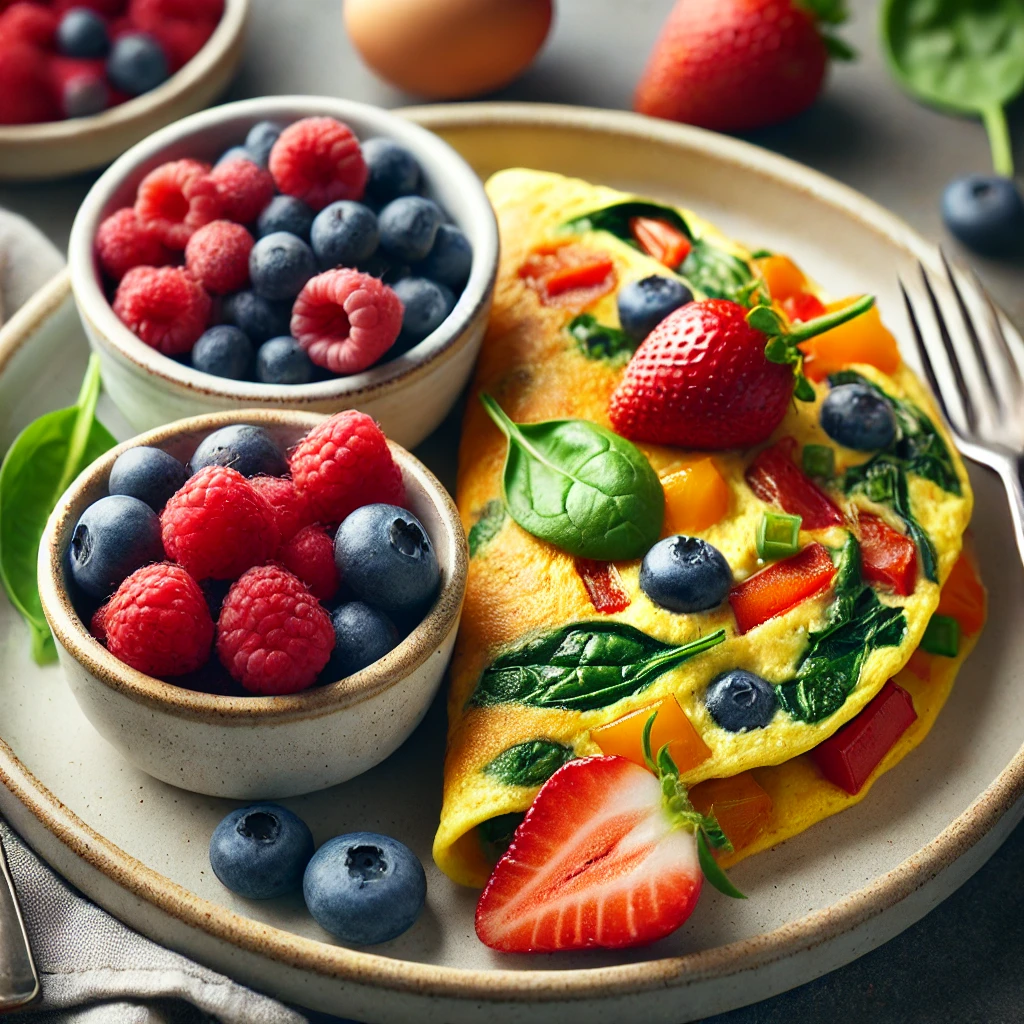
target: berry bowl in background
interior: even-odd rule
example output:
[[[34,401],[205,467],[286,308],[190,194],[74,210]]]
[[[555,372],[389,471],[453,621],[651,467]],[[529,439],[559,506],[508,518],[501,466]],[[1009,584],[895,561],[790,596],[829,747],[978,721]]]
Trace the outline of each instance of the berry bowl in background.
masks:
[[[322,97],[274,97],[243,101],[201,112],[161,130],[126,153],[93,186],[76,216],[69,246],[69,262],[74,296],[92,347],[100,356],[105,387],[125,418],[140,431],[185,417],[231,408],[293,409],[327,413],[354,407],[374,417],[392,440],[412,448],[442,422],[468,379],[487,326],[498,260],[497,223],[481,182],[466,162],[442,139],[396,115],[368,105]],[[315,116],[331,117],[348,125],[361,142],[380,137],[393,140],[409,151],[422,168],[425,194],[438,203],[467,238],[474,252],[468,281],[446,320],[415,346],[360,373],[302,384],[269,384],[214,376],[172,359],[141,341],[116,315],[107,296],[95,254],[95,237],[100,224],[111,214],[133,204],[140,182],[153,169],[170,161],[192,158],[213,163],[229,148],[243,144],[250,127],[267,120],[283,125]]]
[[[225,0],[223,15],[209,39],[192,59],[157,87],[95,115],[29,124],[0,125],[0,181],[52,179],[103,166],[155,131],[208,105],[224,91],[241,63],[250,0]]]
[[[441,572],[440,591],[423,619],[393,650],[375,663],[339,681],[283,696],[229,696],[190,689],[152,677],[129,667],[92,636],[73,605],[68,586],[69,544],[82,512],[106,494],[111,468],[120,453],[140,445],[162,448],[185,463],[208,434],[231,423],[263,426],[283,452],[291,448],[324,417],[292,411],[263,409],[203,416],[168,425],[118,445],[87,468],[66,492],[48,521],[40,547],[38,575],[42,606],[56,640],[60,662],[75,699],[96,730],[138,768],[167,783],[205,795],[243,799],[281,798],[322,789],[354,777],[389,757],[419,724],[438,690],[452,650],[461,615],[468,561],[465,535],[456,509],[445,489],[417,459],[391,441],[391,453],[402,474],[409,510],[420,520],[433,545]]]

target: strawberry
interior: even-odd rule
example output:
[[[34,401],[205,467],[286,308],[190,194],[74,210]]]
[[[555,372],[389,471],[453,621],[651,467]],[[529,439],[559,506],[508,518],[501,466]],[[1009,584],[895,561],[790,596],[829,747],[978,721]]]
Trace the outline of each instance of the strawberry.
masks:
[[[508,952],[541,952],[598,947],[621,948],[652,943],[677,929],[695,909],[705,872],[710,882],[729,895],[742,898],[715,862],[709,848],[732,849],[714,819],[695,812],[665,745],[654,762],[649,744],[654,714],[644,729],[644,752],[650,771],[621,756],[595,756],[572,760],[556,771],[539,791],[509,847],[495,868],[477,905],[476,930],[480,940],[493,949]]]
[[[868,310],[874,299],[867,296],[854,305],[801,324],[788,326],[769,305],[756,305],[751,311],[732,301],[715,299],[689,303],[670,314],[652,331],[635,352],[611,398],[609,412],[613,428],[629,440],[711,450],[751,446],[766,440],[781,422],[793,396],[812,401],[816,393],[800,372],[802,358],[796,345]]]
[[[773,124],[798,114],[812,104],[822,87],[830,56],[850,60],[854,53],[827,29],[846,20],[844,0],[677,0],[654,48],[634,98],[634,109],[641,113],[676,120],[720,131],[744,131]]]

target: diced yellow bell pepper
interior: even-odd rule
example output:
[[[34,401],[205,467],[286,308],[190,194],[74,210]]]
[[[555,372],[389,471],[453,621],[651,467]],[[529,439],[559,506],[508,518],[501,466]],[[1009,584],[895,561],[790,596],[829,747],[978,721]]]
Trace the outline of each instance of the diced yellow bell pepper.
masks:
[[[729,509],[730,495],[728,485],[712,458],[704,458],[690,464],[662,479],[665,498],[665,535],[698,533],[707,529],[725,517]]]
[[[884,373],[891,374],[900,366],[900,356],[895,338],[883,323],[877,305],[852,320],[803,343],[799,346],[805,357],[804,372],[813,381],[823,381],[828,375],[856,363],[872,365]],[[844,308],[860,297],[854,296],[827,305],[828,312]]]
[[[807,282],[805,275],[790,258],[782,255],[773,255],[757,259],[755,263],[765,283],[771,298],[779,302],[797,295],[806,290]]]
[[[680,772],[685,773],[700,764],[711,756],[711,752],[683,711],[674,696],[668,696],[653,704],[630,713],[606,725],[593,729],[591,735],[604,754],[624,757],[645,767],[642,743],[643,730],[652,713],[657,713],[651,735],[651,749],[655,757],[663,745],[668,744],[670,753]]]
[[[714,813],[723,831],[736,850],[741,849],[756,840],[769,825],[772,811],[772,801],[769,795],[755,780],[750,771],[729,778],[708,780],[690,788],[689,795],[695,809],[704,814]]]

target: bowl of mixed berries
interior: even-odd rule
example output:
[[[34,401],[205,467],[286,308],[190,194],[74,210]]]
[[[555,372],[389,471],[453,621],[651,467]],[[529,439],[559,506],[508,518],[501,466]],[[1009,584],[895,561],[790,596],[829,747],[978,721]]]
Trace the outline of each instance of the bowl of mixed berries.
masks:
[[[111,450],[87,468],[65,494],[48,522],[40,548],[39,581],[41,599],[71,691],[93,726],[137,767],[172,785],[214,796],[260,799],[294,795],[334,785],[367,770],[395,750],[422,719],[440,684],[458,628],[467,571],[466,542],[458,514],[447,492],[420,462],[386,437],[372,418],[353,409],[325,417],[291,411],[247,411],[192,418],[135,438]]]
[[[327,412],[356,405],[380,421],[389,437],[413,447],[441,422],[466,382],[486,328],[497,264],[497,232],[494,216],[480,181],[461,157],[438,137],[400,117],[359,103],[317,98],[275,98],[232,103],[185,119],[136,146],[104,174],[86,197],[74,224],[69,251],[74,296],[112,399],[137,430],[215,409],[265,407]]]

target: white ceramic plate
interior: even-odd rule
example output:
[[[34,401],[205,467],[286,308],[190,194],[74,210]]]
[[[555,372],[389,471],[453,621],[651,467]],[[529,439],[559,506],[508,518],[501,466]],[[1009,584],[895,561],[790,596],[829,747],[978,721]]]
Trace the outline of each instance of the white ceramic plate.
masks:
[[[253,904],[226,893],[209,871],[205,852],[212,827],[232,804],[180,792],[134,771],[84,721],[56,668],[33,667],[22,623],[0,598],[0,792],[0,809],[31,844],[83,891],[143,932],[242,980],[294,1002],[366,1021],[464,1022],[619,1021],[625,1015],[677,1024],[769,996],[841,965],[895,935],[948,895],[991,855],[1022,815],[1024,691],[1017,685],[1024,652],[1024,586],[1004,499],[994,477],[976,470],[976,544],[991,597],[991,621],[927,743],[876,784],[868,800],[764,855],[749,859],[731,873],[750,899],[732,902],[707,887],[697,912],[676,935],[649,949],[613,954],[508,959],[491,953],[476,940],[471,922],[476,893],[458,889],[432,867],[429,850],[440,802],[445,713],[438,702],[405,747],[377,769],[334,790],[287,802],[310,822],[317,840],[357,828],[380,830],[410,843],[428,867],[428,906],[410,933],[371,951],[334,946],[305,913],[299,899]],[[482,174],[515,164],[566,172],[696,207],[748,242],[791,253],[833,292],[874,291],[891,326],[905,332],[895,275],[913,255],[934,258],[928,246],[899,221],[845,188],[786,160],[719,136],[627,115],[565,108],[480,105],[419,109],[412,115],[450,140]],[[63,279],[59,279],[0,334],[0,450],[31,417],[73,400],[88,352]],[[419,452],[447,483],[452,480],[457,425],[452,420]],[[115,433],[124,427],[107,405],[99,413]]]

